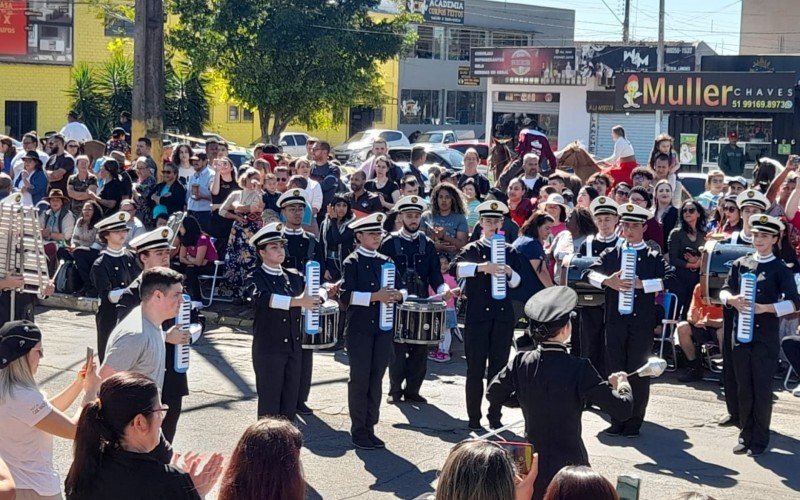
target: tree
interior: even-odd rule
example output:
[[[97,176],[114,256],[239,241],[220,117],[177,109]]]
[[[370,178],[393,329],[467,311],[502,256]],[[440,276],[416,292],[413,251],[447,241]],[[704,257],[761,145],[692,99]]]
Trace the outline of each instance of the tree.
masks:
[[[293,121],[299,121],[310,127],[318,126],[327,116],[341,122],[343,109],[353,105],[379,106],[384,100],[377,63],[398,56],[415,37],[407,30],[408,23],[419,16],[403,13],[391,19],[374,20],[368,10],[378,5],[378,0],[219,0],[170,0],[170,10],[180,16],[180,22],[168,33],[168,43],[186,53],[198,64],[218,70],[229,83],[232,98],[259,112],[262,138],[277,144],[279,134]]]

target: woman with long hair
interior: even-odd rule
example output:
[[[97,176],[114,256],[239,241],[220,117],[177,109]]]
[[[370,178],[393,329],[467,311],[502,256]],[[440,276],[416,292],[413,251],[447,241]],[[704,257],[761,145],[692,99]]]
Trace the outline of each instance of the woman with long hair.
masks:
[[[389,173],[393,170],[393,165],[390,159],[386,156],[381,155],[375,159],[373,165],[374,178],[367,181],[364,186],[367,191],[378,194],[385,212],[391,210],[400,197],[399,186],[389,177]]]
[[[85,296],[91,287],[90,273],[93,262],[98,256],[102,247],[99,240],[95,224],[103,218],[102,208],[93,201],[86,201],[82,209],[80,218],[76,222],[70,246],[60,249],[58,255],[60,259],[69,260],[74,260],[80,281],[80,287],[74,295]]]
[[[138,498],[200,499],[212,489],[222,472],[222,454],[213,453],[202,467],[198,456],[187,452],[183,461],[188,473],[173,465],[162,463],[153,452],[159,446],[163,419],[168,408],[160,402],[158,387],[152,379],[138,373],[119,372],[106,379],[99,388],[98,398],[83,408],[78,423],[72,462],[65,484],[67,500],[130,498],[133,490]]]
[[[76,172],[69,177],[67,185],[67,194],[71,200],[71,209],[76,217],[80,217],[81,211],[86,201],[91,201],[92,197],[87,192],[97,192],[97,178],[90,170],[90,161],[87,155],[79,155],[75,160],[75,168]]]
[[[524,316],[524,306],[528,299],[541,290],[554,285],[552,276],[549,271],[550,266],[544,246],[550,235],[551,229],[555,222],[552,216],[541,210],[537,210],[530,216],[520,228],[519,235],[512,245],[525,262],[520,265],[521,271],[521,281],[519,287],[509,289],[516,320]]]
[[[587,236],[592,235],[597,233],[597,226],[595,225],[593,216],[590,210],[581,206],[576,206],[571,212],[566,222],[566,226],[571,235],[573,249],[575,251],[580,248]]]
[[[146,157],[139,157],[133,161],[131,168],[135,170],[137,175],[137,181],[133,188],[132,193],[136,208],[136,216],[141,220],[144,227],[150,230],[155,227],[155,223],[150,206],[150,197],[155,193],[156,179],[148,166]]]
[[[660,249],[664,249],[665,243],[663,229],[661,225],[656,218],[649,218],[645,224],[644,242],[651,241],[657,244]],[[630,189],[629,202],[635,204],[652,212],[653,198],[649,191],[641,186],[636,186]]]
[[[75,437],[80,410],[71,417],[64,414],[82,392],[84,405],[89,404],[100,385],[94,361],[87,359],[69,386],[48,401],[37,383],[36,377],[44,351],[41,330],[31,321],[9,321],[0,328],[0,423],[0,454],[8,466],[17,488],[17,499],[61,498],[61,483],[53,463],[53,436],[71,440]]]
[[[229,158],[218,158],[212,162],[215,172],[214,179],[211,186],[212,208],[211,224],[209,228],[209,234],[216,239],[214,243],[218,256],[223,256],[227,253],[227,248],[232,226],[233,220],[222,217],[219,213],[219,209],[228,197],[231,192],[241,189],[238,184],[235,172],[233,165]]]
[[[430,209],[422,214],[421,226],[434,241],[437,251],[446,253],[451,256],[459,252],[468,240],[468,223],[466,217],[466,210],[463,198],[459,189],[451,184],[447,183],[439,183],[431,192],[431,197]]]
[[[13,182],[13,190],[18,191],[23,193],[23,203],[26,205],[37,205],[45,195],[48,184],[47,177],[43,169],[43,165],[41,159],[36,151],[28,151],[23,158],[23,168],[15,178]]]
[[[714,216],[719,218],[716,230],[714,231],[715,237],[724,238],[730,237],[734,232],[741,231],[743,227],[743,222],[740,208],[736,202],[736,196],[730,195],[724,198],[718,205],[718,210],[719,216]]]
[[[467,440],[456,444],[451,450],[440,473],[434,500],[531,500],[538,469],[538,456],[534,455],[531,471],[523,477],[508,451],[498,444],[487,440]]]
[[[527,187],[521,178],[514,178],[509,183],[507,190],[507,194],[508,198],[507,203],[511,217],[518,226],[522,226],[534,211],[534,206],[527,195]]]
[[[255,168],[247,168],[239,177],[238,183],[242,190],[233,191],[219,209],[220,215],[234,221],[232,227],[227,251],[224,257],[226,270],[226,284],[227,290],[223,290],[226,294],[231,293],[237,302],[242,302],[244,295],[244,284],[249,274],[259,264],[260,260],[255,248],[249,244],[249,239],[263,227],[262,213],[264,208],[261,174]]]
[[[675,267],[676,278],[671,290],[676,294],[678,301],[678,310],[681,318],[685,318],[694,288],[699,281],[699,272],[701,263],[700,252],[706,241],[706,214],[702,206],[696,200],[687,200],[681,207],[681,215],[679,223],[671,232],[669,236],[669,263]]]
[[[152,220],[156,220],[161,214],[169,216],[178,211],[183,211],[186,204],[186,190],[184,186],[178,179],[178,168],[173,165],[165,165],[162,170],[163,181],[154,186],[148,199]]]
[[[205,274],[213,274],[215,261],[218,260],[218,254],[209,236],[203,232],[198,221],[192,215],[187,215],[183,220],[179,230],[180,249],[179,256],[180,266],[176,269],[185,275],[185,284],[193,300],[198,301],[202,299],[200,289],[199,276]]]
[[[597,189],[590,185],[585,186],[581,187],[576,198],[576,205],[588,209],[590,206],[592,201],[599,196]]]
[[[188,144],[178,144],[173,150],[170,159],[170,163],[175,168],[178,173],[175,180],[179,181],[183,186],[187,185],[188,181],[195,172],[191,159],[194,154],[191,148]]]
[[[674,195],[672,185],[668,180],[664,179],[656,182],[654,189],[654,219],[660,223],[665,244],[662,250],[666,255],[669,244],[668,240],[669,234],[676,225],[678,218],[678,210],[673,203]]]
[[[103,181],[102,186],[98,192],[90,194],[92,200],[99,204],[102,208],[105,216],[111,215],[118,210],[124,194],[124,188],[120,179],[120,167],[118,162],[113,159],[106,159],[100,167],[99,178]]]
[[[300,454],[303,442],[302,434],[292,423],[286,420],[273,418],[264,418],[252,424],[247,428],[234,449],[220,485],[218,500],[304,500],[306,492],[306,486]]]
[[[342,261],[353,251],[355,244],[354,232],[348,225],[356,219],[351,208],[350,199],[337,193],[333,198],[328,208],[328,213],[322,224],[320,241],[323,246],[325,257],[325,281],[335,282],[342,278]]]
[[[587,466],[575,465],[562,468],[553,478],[544,495],[544,500],[620,500],[615,487],[604,477]]]
[[[2,163],[0,171],[10,176],[13,176],[13,170],[12,163],[14,158],[17,154],[17,151],[10,137],[6,136],[0,135],[0,153],[2,156]]]
[[[613,154],[609,157],[601,160],[597,163],[605,164],[610,167],[603,171],[614,179],[615,184],[622,182],[631,182],[631,173],[638,165],[635,156],[634,148],[631,143],[626,137],[624,127],[617,125],[611,128],[611,134],[614,145]]]

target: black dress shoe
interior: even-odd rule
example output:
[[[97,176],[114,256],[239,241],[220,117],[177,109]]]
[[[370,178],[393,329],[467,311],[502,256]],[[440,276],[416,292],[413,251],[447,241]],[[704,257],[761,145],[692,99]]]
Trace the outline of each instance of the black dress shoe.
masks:
[[[480,420],[470,420],[468,425],[468,429],[471,431],[476,432],[482,432],[485,430],[482,425],[481,426]]]
[[[310,415],[314,413],[312,409],[308,407],[305,403],[302,403],[298,404],[296,409],[296,413],[300,415]]]
[[[389,404],[398,404],[402,402],[403,401],[402,396],[403,395],[396,395],[390,394],[387,396],[386,403]]]
[[[385,448],[385,442],[377,437],[374,433],[370,433],[369,436],[368,436],[374,447],[375,448]]]
[[[425,404],[427,403],[427,399],[418,394],[413,394],[405,393],[404,396],[405,401],[408,402],[416,403]]]
[[[500,419],[498,417],[497,419],[493,418],[489,420],[489,426],[491,430],[495,430],[499,429],[503,427],[503,425]]]
[[[761,448],[751,447],[747,452],[747,456],[752,457],[758,457],[762,455],[766,452],[766,448]]]
[[[352,439],[352,443],[356,448],[366,450],[375,450],[375,445],[369,437],[365,436],[366,437],[354,438]]]
[[[631,428],[626,428],[622,430],[621,435],[625,437],[631,438],[635,438],[639,436],[640,435],[640,431],[639,429]]]
[[[733,449],[733,453],[739,455],[745,454],[748,453],[748,446],[743,443],[738,443]]]
[[[602,432],[606,433],[604,434],[611,435],[621,435],[623,432],[624,428],[622,424],[613,424]]]
[[[728,427],[739,426],[739,422],[738,418],[736,418],[730,415],[726,415],[718,421],[718,425],[722,427]]]

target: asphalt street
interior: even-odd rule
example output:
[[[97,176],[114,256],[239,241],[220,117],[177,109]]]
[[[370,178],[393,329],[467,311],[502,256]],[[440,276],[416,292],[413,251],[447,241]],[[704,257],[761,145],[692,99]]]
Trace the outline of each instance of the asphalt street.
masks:
[[[668,499],[683,491],[698,490],[720,499],[763,499],[800,498],[800,399],[780,390],[773,410],[771,451],[757,459],[730,453],[736,442],[736,429],[718,427],[714,420],[725,410],[716,382],[702,382],[689,386],[677,382],[675,374],[668,373],[653,384],[647,418],[639,438],[606,437],[600,432],[608,425],[601,415],[589,412],[584,415],[583,435],[593,467],[614,482],[619,474],[642,477],[641,499]],[[315,354],[314,378],[309,404],[316,412],[298,423],[306,439],[302,457],[310,498],[340,499],[359,498],[413,498],[434,488],[438,473],[452,445],[467,438],[464,386],[465,362],[459,354],[449,364],[428,363],[428,375],[421,391],[429,405],[382,405],[377,435],[387,442],[386,450],[364,451],[354,450],[350,442],[346,390],[348,359],[345,352]],[[177,451],[230,453],[244,429],[256,419],[255,387],[250,352],[251,339],[247,331],[212,326],[192,351],[189,379],[191,395],[184,399],[184,408],[174,445]],[[36,322],[43,328],[45,353],[37,378],[46,392],[52,395],[69,383],[84,358],[86,345],[95,346],[94,318],[92,314],[54,309],[38,309]],[[55,438],[55,462],[63,481],[71,460],[71,442]],[[521,418],[520,410],[507,410],[502,419],[508,424]],[[388,375],[384,380],[384,392],[388,387]]]

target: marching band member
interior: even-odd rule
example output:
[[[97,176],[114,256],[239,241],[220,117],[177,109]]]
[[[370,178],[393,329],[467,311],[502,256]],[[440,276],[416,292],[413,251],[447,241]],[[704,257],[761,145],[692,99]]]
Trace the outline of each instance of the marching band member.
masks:
[[[124,247],[128,232],[127,223],[131,215],[126,212],[118,212],[101,220],[95,225],[100,240],[106,247],[92,265],[90,275],[93,286],[97,291],[100,299],[100,303],[95,319],[96,323],[98,348],[97,353],[102,364],[104,358],[108,339],[117,322],[117,315],[116,306],[122,293],[141,272],[135,256]]]
[[[795,312],[800,303],[800,298],[791,270],[773,252],[781,231],[785,229],[784,224],[775,217],[757,214],[749,217],[749,225],[753,234],[754,252],[735,260],[720,294],[720,299],[727,308],[734,308],[732,320],[733,366],[738,386],[739,420],[741,430],[738,444],[732,453],[758,457],[766,451],[769,441],[769,431],[772,409],[772,380],[780,353],[779,318]],[[745,334],[739,330],[739,314],[749,306],[748,298],[740,293],[741,278],[744,273],[756,274],[754,317],[752,321],[752,341],[745,341],[738,336]]]
[[[311,204],[304,189],[289,189],[278,198],[277,204],[285,221],[283,232],[286,243],[286,258],[282,265],[286,269],[294,269],[302,275],[305,271],[305,266],[308,261],[313,260],[319,263],[321,267],[320,276],[324,276],[325,267],[325,259],[323,247],[313,234],[303,229],[302,224],[305,207]],[[297,413],[303,415],[313,414],[313,410],[306,405],[310,392],[313,367],[313,350],[301,350],[302,367],[300,382],[300,390],[297,405]]]
[[[481,425],[481,405],[484,390],[483,383],[484,375],[490,381],[507,363],[513,336],[515,320],[512,302],[508,294],[501,300],[493,299],[491,291],[491,275],[508,275],[508,287],[515,288],[520,282],[518,256],[514,248],[506,243],[506,266],[491,262],[491,239],[502,224],[504,215],[508,213],[507,205],[498,201],[485,201],[477,207],[482,234],[482,238],[465,246],[451,264],[450,272],[458,279],[466,279],[465,293],[467,297],[464,339],[467,364],[466,390],[466,401],[470,430],[478,432],[484,429]],[[501,404],[490,404],[487,416],[491,428],[501,428]]]
[[[728,413],[721,418],[718,423],[722,426],[739,426],[740,422],[739,415],[738,386],[733,367],[733,335],[734,311],[730,308],[723,308],[723,339],[722,350],[723,364],[723,386],[725,394],[725,400]],[[756,190],[747,190],[740,193],[735,200],[739,208],[743,225],[742,230],[734,232],[729,239],[721,240],[721,244],[732,244],[753,246],[753,235],[751,231],[750,218],[754,215],[764,213],[771,204],[763,193]]]
[[[619,205],[618,212],[624,244],[605,250],[591,267],[588,280],[593,286],[605,290],[606,324],[607,370],[612,373],[622,371],[628,373],[636,370],[646,362],[652,351],[653,331],[658,323],[660,305],[655,302],[656,293],[665,290],[664,282],[673,278],[673,270],[666,262],[660,251],[647,246],[643,240],[646,223],[652,216],[650,211],[632,203]],[[622,422],[612,416],[612,424],[605,432],[612,435],[638,436],[645,416],[649,395],[649,378],[636,377],[630,380],[634,399],[633,417]],[[622,315],[619,311],[619,292],[631,290],[631,282],[621,279],[623,252],[627,247],[637,251],[633,313]]]
[[[287,242],[283,234],[284,224],[275,222],[266,225],[250,238],[249,244],[256,248],[262,263],[252,274],[248,281],[248,293],[251,297],[254,314],[252,356],[258,396],[258,417],[271,416],[282,416],[293,421],[297,410],[301,376],[301,362],[302,308],[310,309],[319,306],[321,298],[304,295],[305,283],[303,275],[295,269],[281,267],[286,257],[285,246]]]
[[[598,231],[597,235],[589,235],[581,245],[578,253],[582,256],[598,257],[607,249],[620,245],[623,241],[616,233],[616,228],[618,221],[618,205],[612,198],[601,196],[592,201],[590,208]],[[602,375],[606,373],[605,364],[606,351],[605,328],[605,311],[602,303],[595,307],[585,306],[578,309],[580,328],[580,343],[582,356],[590,360],[597,371]]]
[[[169,407],[162,423],[162,431],[167,441],[173,442],[182,407],[182,399],[189,394],[188,389],[188,380],[186,372],[180,373],[175,370],[175,345],[187,344],[190,340],[188,332],[175,327],[175,319],[169,319],[162,324],[162,328],[166,333],[165,338],[166,348],[165,373],[163,387],[161,394],[161,402]],[[135,251],[143,272],[156,267],[170,268],[170,252],[175,248],[170,245],[174,234],[170,228],[164,227],[143,234],[131,240],[129,244]],[[142,278],[141,273],[122,293],[116,306],[118,323],[122,321],[132,309],[141,304],[140,290]]]
[[[403,228],[385,237],[378,252],[391,258],[397,267],[397,274],[401,275],[410,295],[422,298],[428,297],[429,286],[446,299],[449,298],[449,286],[444,283],[439,258],[432,240],[419,230],[422,211],[426,211],[428,203],[418,196],[406,196],[397,201],[394,208],[399,214]],[[400,403],[404,397],[407,402],[426,403],[426,399],[420,395],[420,389],[426,374],[428,346],[424,345],[394,342],[394,358],[389,367],[390,387],[387,402],[391,404]],[[406,384],[403,389],[403,380]]]
[[[350,374],[348,384],[348,403],[351,422],[351,435],[354,446],[361,449],[383,448],[386,444],[374,434],[374,427],[379,419],[382,380],[391,359],[394,330],[384,331],[380,329],[380,303],[392,304],[403,300],[406,293],[402,288],[402,276],[396,273],[394,288],[382,287],[382,265],[391,261],[388,257],[378,252],[383,235],[382,226],[386,217],[384,213],[373,213],[350,224],[359,244],[358,248],[345,259],[343,265],[343,282],[340,289],[340,298],[346,308],[346,343],[350,360]]]
[[[539,465],[534,492],[534,499],[542,499],[550,481],[561,468],[567,465],[589,465],[588,455],[581,437],[581,416],[585,403],[594,404],[609,412],[615,418],[622,420],[630,416],[633,400],[625,371],[608,376],[607,384],[588,360],[572,356],[566,350],[572,331],[571,319],[578,302],[576,291],[563,286],[554,286],[541,291],[526,302],[525,313],[531,319],[530,331],[540,344],[538,350],[519,352],[491,382],[487,390],[487,400],[496,405],[510,403],[521,407],[525,422],[525,436],[539,455]]]

